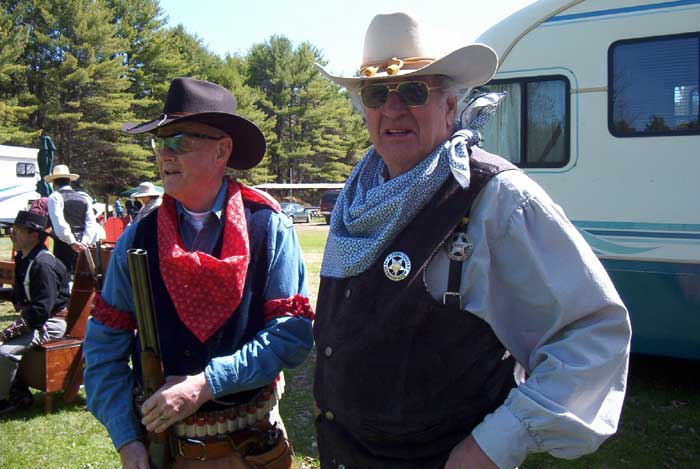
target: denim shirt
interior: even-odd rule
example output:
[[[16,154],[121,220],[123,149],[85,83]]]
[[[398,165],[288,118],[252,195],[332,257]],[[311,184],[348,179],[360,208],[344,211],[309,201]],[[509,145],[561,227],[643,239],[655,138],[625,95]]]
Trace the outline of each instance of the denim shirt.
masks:
[[[135,337],[132,332],[112,328],[92,317],[89,322],[84,347],[86,361],[85,382],[88,408],[107,429],[117,450],[129,442],[142,438],[142,433],[133,403],[134,378],[129,363]],[[273,381],[282,368],[298,366],[305,359],[313,344],[310,319],[298,316],[287,316],[271,319],[260,332],[232,355],[213,358],[203,371],[215,398],[268,384]],[[282,214],[274,213],[269,217],[255,217],[246,209],[246,219],[250,233],[267,232],[267,254],[268,262],[266,279],[263,295],[268,300],[292,297],[297,294],[308,296],[306,270],[297,236],[290,221]],[[104,301],[117,309],[133,313],[135,311],[129,278],[126,252],[133,243],[137,222],[125,230],[114,249],[102,293]],[[224,180],[211,211],[199,233],[187,228],[186,216],[181,204],[177,203],[180,232],[187,247],[194,246],[211,252],[223,230],[222,213],[225,206],[228,183]]]

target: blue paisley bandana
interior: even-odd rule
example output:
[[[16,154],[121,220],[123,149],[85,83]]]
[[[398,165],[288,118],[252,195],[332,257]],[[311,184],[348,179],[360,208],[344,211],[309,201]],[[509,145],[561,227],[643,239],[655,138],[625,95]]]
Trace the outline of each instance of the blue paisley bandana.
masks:
[[[462,129],[440,145],[420,163],[409,171],[387,181],[384,180],[385,166],[381,156],[372,147],[354,169],[337,200],[331,221],[330,229],[320,275],[327,277],[342,278],[354,276],[367,270],[395,237],[406,227],[433,196],[451,174],[464,189],[469,186],[469,168],[468,147],[473,139],[473,132]]]
[[[469,148],[480,143],[480,130],[494,114],[505,93],[495,93],[476,89],[468,96],[466,106],[460,115],[458,131],[449,139],[440,145],[420,163],[409,171],[387,181],[382,176],[386,170],[383,160],[372,146],[351,174],[335,205],[320,274],[325,277],[344,278],[360,274],[369,268],[397,235],[406,227],[433,196],[451,174],[464,190],[469,186],[470,173],[469,164]]]

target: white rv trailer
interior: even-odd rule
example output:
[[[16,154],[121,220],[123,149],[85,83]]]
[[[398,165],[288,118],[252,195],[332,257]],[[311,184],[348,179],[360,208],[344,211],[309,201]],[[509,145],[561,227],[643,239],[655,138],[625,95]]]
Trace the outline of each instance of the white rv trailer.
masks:
[[[13,222],[18,211],[27,209],[30,201],[38,199],[40,195],[36,191],[36,184],[39,178],[37,158],[38,154],[37,149],[4,145],[0,145],[0,222]]]
[[[700,359],[700,116],[698,96],[700,85],[700,0],[657,1],[647,0],[540,0],[496,24],[476,40],[494,47],[500,58],[499,70],[488,88],[508,93],[484,134],[484,149],[511,159],[542,185],[561,206],[603,262],[630,311],[633,330],[633,352]]]

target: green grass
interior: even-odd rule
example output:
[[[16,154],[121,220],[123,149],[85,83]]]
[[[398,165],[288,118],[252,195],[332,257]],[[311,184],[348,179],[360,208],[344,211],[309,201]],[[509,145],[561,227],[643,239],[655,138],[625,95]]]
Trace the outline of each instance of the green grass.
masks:
[[[0,469],[51,468],[115,468],[120,466],[119,458],[104,428],[85,408],[85,393],[82,389],[73,403],[64,403],[60,392],[54,394],[54,414],[44,415],[44,393],[35,392],[35,404],[29,409],[0,417]],[[287,385],[285,395],[280,404],[281,413],[296,453],[295,468],[319,468],[313,423],[313,401],[311,390],[316,351],[312,351],[306,362],[296,369],[285,371]],[[313,222],[309,225],[304,224],[296,225],[309,272],[311,302],[315,304],[321,258],[325,244],[327,227]],[[9,303],[0,303],[0,328],[4,328],[18,317]],[[0,259],[9,259],[11,247],[8,238],[0,238]]]
[[[634,356],[631,362],[628,392],[619,431],[594,454],[570,462],[541,454],[530,455],[521,467],[525,469],[556,468],[686,468],[699,466],[700,456],[700,370],[700,362]],[[35,394],[36,402],[31,409],[0,418],[0,468],[110,468],[119,466],[119,460],[104,429],[85,409],[85,396],[83,390],[72,404],[64,403],[59,392],[54,400],[54,414],[43,415],[43,394]],[[281,403],[281,411],[291,440],[296,450],[296,468],[318,468],[313,421],[313,398],[311,393],[315,358],[313,353],[301,367],[285,372],[287,384],[286,393]],[[314,304],[318,285],[318,273],[328,227],[312,224],[296,225],[310,276],[311,297]],[[0,328],[17,317],[7,303],[0,305]],[[0,242],[0,257],[5,245],[2,238]]]
[[[12,256],[12,243],[9,237],[0,237],[0,260],[11,260]]]

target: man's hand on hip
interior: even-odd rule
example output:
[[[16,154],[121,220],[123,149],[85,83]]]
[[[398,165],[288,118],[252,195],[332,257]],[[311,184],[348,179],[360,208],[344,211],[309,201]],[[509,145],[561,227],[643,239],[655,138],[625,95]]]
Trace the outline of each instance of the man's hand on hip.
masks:
[[[476,442],[471,435],[463,440],[456,446],[452,450],[444,469],[497,469],[497,467],[491,459],[483,451]]]
[[[212,398],[212,392],[206,380],[204,372],[197,375],[189,376],[169,376],[163,386],[142,404],[142,422],[149,431],[162,432],[178,421],[183,419],[194,413],[202,404]]]
[[[122,466],[123,469],[149,469],[150,467],[148,456],[145,446],[141,441],[135,440],[123,446],[119,449],[119,453]]]

